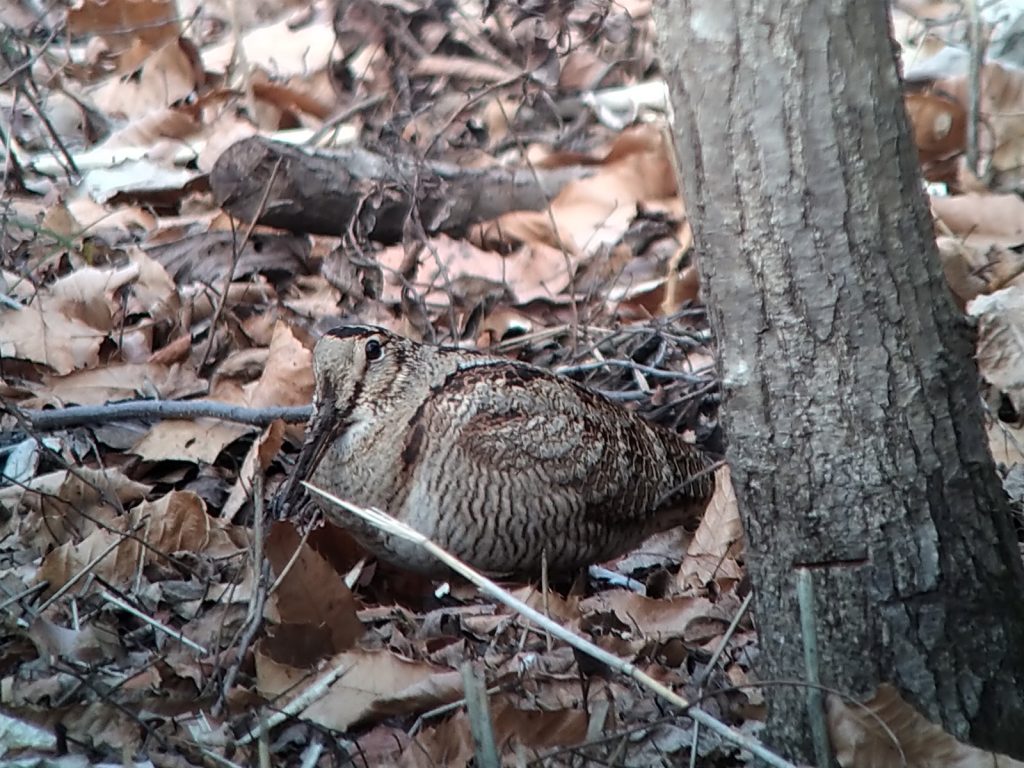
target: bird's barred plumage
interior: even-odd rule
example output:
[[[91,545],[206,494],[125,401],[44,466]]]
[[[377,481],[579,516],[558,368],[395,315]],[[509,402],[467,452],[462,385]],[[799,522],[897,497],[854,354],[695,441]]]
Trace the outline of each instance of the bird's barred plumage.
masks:
[[[657,426],[576,383],[537,367],[497,357],[417,343],[375,326],[346,326],[327,333],[318,343],[314,355],[316,394],[313,416],[296,470],[303,479],[355,504],[377,507],[404,521],[476,568],[489,573],[531,575],[539,574],[543,556],[552,571],[568,571],[628,552],[651,534],[680,525],[695,530],[714,490],[713,459],[677,434]],[[436,560],[416,546],[384,534],[325,501],[320,504],[327,518],[351,531],[374,555],[408,569],[431,573],[442,570]]]

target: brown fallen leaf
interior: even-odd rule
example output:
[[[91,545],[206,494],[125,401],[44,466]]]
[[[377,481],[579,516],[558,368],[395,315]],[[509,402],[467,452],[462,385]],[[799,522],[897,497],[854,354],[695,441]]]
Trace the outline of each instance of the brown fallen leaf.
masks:
[[[255,27],[244,32],[237,39],[226,39],[221,43],[204,49],[202,53],[204,66],[211,72],[225,72],[237,55],[236,49],[240,46],[244,49],[247,63],[283,81],[291,77],[308,77],[323,70],[328,64],[336,43],[335,33],[324,20],[295,27],[287,17],[273,23]]]
[[[273,333],[262,374],[258,380],[243,386],[222,377],[215,383],[209,397],[227,404],[257,408],[273,406],[305,405],[311,402],[313,389],[312,354],[297,338],[287,324],[278,321],[273,327]],[[130,450],[148,461],[177,460],[212,464],[225,447],[245,434],[255,431],[253,427],[211,419],[197,419],[192,421],[167,420],[157,424]],[[288,425],[284,432],[301,441],[303,425]]]
[[[47,405],[63,406],[72,404],[85,405],[99,405],[107,402],[157,396],[161,399],[174,399],[190,397],[203,393],[206,388],[205,382],[197,377],[195,371],[191,367],[179,364],[171,366],[151,362],[147,363],[115,363],[99,368],[75,371],[65,376],[44,376],[35,397],[24,403],[24,407],[38,408]]]
[[[344,579],[325,559],[302,540],[291,523],[277,522],[271,528],[266,541],[266,553],[277,579],[284,576],[267,609],[267,618],[273,621],[290,623],[299,627],[324,627],[328,641],[326,652],[332,655],[352,648],[363,633],[363,627],[357,617],[355,600]],[[320,659],[310,658],[297,666],[312,666]]]
[[[512,241],[567,251],[571,254],[589,253],[604,245],[615,245],[636,214],[637,204],[676,198],[676,176],[671,147],[666,142],[664,133],[658,125],[647,125],[628,129],[619,136],[593,175],[567,183],[553,200],[548,211],[534,212],[519,211],[507,214],[480,228],[479,242],[494,244]]]
[[[142,500],[150,490],[151,486],[132,481],[117,468],[111,467],[100,470],[81,467],[73,471],[60,470],[33,478],[26,485],[13,485],[0,489],[0,505],[19,512],[19,538],[24,546],[46,552],[53,546],[82,539],[92,533],[98,525],[113,523],[121,515],[115,504],[127,507]]]
[[[129,584],[139,564],[141,544],[126,535],[132,531],[128,517],[109,523],[107,528],[96,529],[79,543],[67,542],[49,552],[44,558],[36,574],[36,583],[47,582],[47,587],[43,595],[47,597],[53,594],[71,579],[81,573],[87,565],[96,561],[90,572],[110,583],[121,587]]]
[[[237,556],[248,548],[248,531],[208,516],[204,502],[192,492],[173,491],[155,502],[142,502],[125,515],[111,520],[104,528],[97,528],[79,542],[68,541],[48,553],[39,568],[36,581],[48,581],[47,594],[52,594],[96,559],[91,571],[119,588],[129,585],[138,570],[148,563],[161,560],[163,556],[184,552],[200,554],[215,559]]]
[[[998,172],[998,183],[1003,188],[1011,188],[1020,178],[1021,161],[1024,155],[1024,74],[1018,67],[1005,65],[997,61],[990,60],[982,64],[980,75],[980,117],[987,129],[979,132],[979,148],[990,160],[992,169]],[[972,88],[967,75],[961,72],[954,76],[942,78],[935,81],[932,88],[966,108]]]
[[[202,499],[195,494],[187,491],[173,491],[154,501],[141,503],[131,510],[131,516],[141,522],[146,521],[143,538],[156,553],[173,554],[181,552],[197,553],[217,560],[236,556],[248,547],[250,532],[246,527],[232,525],[223,519],[210,516]],[[150,556],[158,556],[151,551]]]
[[[928,163],[939,161],[964,150],[966,146],[966,109],[951,95],[934,91],[914,92],[906,94],[905,101],[913,132],[913,137],[922,161]]]
[[[973,299],[968,306],[968,313],[978,321],[978,336],[976,357],[981,375],[994,386],[1009,397],[1018,411],[1024,411],[1024,286],[1013,286]]]
[[[702,521],[692,539],[676,579],[679,588],[701,588],[710,580],[737,581],[742,577],[742,571],[736,560],[744,550],[742,525],[738,510],[735,492],[731,482],[729,467],[724,466],[716,470],[716,489]]]
[[[92,664],[102,664],[122,655],[124,650],[117,635],[91,623],[77,628],[68,628],[60,626],[42,616],[38,616],[30,624],[27,631],[28,636],[36,646],[41,656],[48,656],[52,659],[61,658]]]
[[[248,450],[237,479],[230,492],[221,510],[221,517],[231,522],[252,493],[256,476],[264,474],[282,447],[286,424],[280,420],[274,420],[257,438]]]
[[[929,200],[933,213],[948,229],[951,233],[968,242],[975,238],[984,238],[985,243],[1000,242],[1012,246],[1024,242],[1024,200],[1014,194],[971,194],[946,197],[934,196]]]
[[[145,460],[155,462],[171,460],[210,464],[214,463],[224,448],[243,435],[255,431],[254,427],[211,419],[204,418],[192,420],[165,420],[158,423],[129,450]]]
[[[988,258],[982,249],[969,246],[959,238],[944,236],[938,236],[936,242],[945,278],[961,311],[965,309],[967,303],[980,294],[989,292],[990,281],[986,275],[988,271]]]
[[[1024,463],[1024,429],[1000,422],[992,422],[987,425],[987,430],[989,449],[995,461],[1008,467]]]
[[[724,598],[715,604],[703,597],[684,596],[667,599],[651,599],[626,590],[608,590],[587,598],[580,603],[580,610],[584,615],[606,613],[613,614],[623,626],[647,639],[663,640],[673,636],[700,643],[708,636],[718,634],[731,619],[739,600]]]
[[[140,40],[121,56],[121,67],[130,77],[113,76],[96,88],[91,95],[96,106],[106,113],[135,120],[185,100],[201,86],[205,79],[205,75],[194,56],[194,49],[191,43],[180,38],[154,48]]]
[[[500,754],[508,755],[515,754],[517,749],[524,749],[531,753],[543,752],[558,747],[572,747],[583,743],[588,735],[589,715],[581,709],[560,709],[549,711],[518,708],[506,699],[495,698],[491,704],[491,718],[495,744]],[[459,711],[456,715],[433,727],[426,729],[414,739],[415,743],[404,748],[400,766],[467,766],[474,753],[469,721],[464,711]]]
[[[101,36],[113,52],[123,50],[136,40],[140,40],[155,48],[172,39],[181,32],[176,0],[83,0],[67,12],[68,31],[75,36],[90,34]]]
[[[75,318],[66,316],[58,303],[41,297],[36,303],[20,311],[8,310],[0,311],[0,358],[19,358],[44,364],[63,375],[76,370],[95,366],[98,362],[98,352],[106,334]]]
[[[459,699],[462,694],[462,682],[459,672],[400,657],[387,651],[351,650],[336,655],[325,662],[324,669],[342,667],[346,672],[328,689],[326,694],[306,708],[298,717],[328,728],[343,731],[355,724],[379,717],[420,712]],[[315,676],[308,671],[276,662],[267,652],[269,645],[264,639],[256,647],[256,678],[260,692],[279,706],[286,702],[277,697],[301,692],[305,684],[311,682]]]
[[[138,277],[140,269],[132,264],[119,269],[80,268],[39,291],[31,303],[19,310],[7,309],[0,311],[0,357],[20,358],[45,364],[62,374],[97,365],[100,346],[113,327],[113,319],[117,310],[114,300],[115,292]]]
[[[827,716],[829,732],[836,759],[842,768],[965,768],[1024,768],[1024,763],[1004,755],[987,751],[962,743],[923,716],[903,699],[892,685],[885,683],[880,685],[874,696],[857,707],[832,694],[827,696]]]

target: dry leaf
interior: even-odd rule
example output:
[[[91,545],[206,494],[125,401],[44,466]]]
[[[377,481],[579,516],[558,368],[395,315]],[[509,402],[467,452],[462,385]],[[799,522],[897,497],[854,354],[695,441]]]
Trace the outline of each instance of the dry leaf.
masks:
[[[314,388],[312,365],[312,352],[301,343],[287,324],[279,321],[274,326],[267,360],[263,373],[250,395],[249,403],[252,407],[308,405],[311,401]]]
[[[120,504],[124,508],[143,499],[152,487],[131,480],[115,467],[98,470],[82,467],[72,470],[60,470],[34,478],[25,486],[10,486],[0,489],[0,504],[22,513],[19,536],[25,545],[47,552],[53,545],[81,539],[95,530],[97,525],[109,524],[117,520],[121,512],[115,505]]]
[[[107,335],[77,319],[66,316],[61,310],[59,303],[41,297],[33,305],[20,310],[0,310],[0,358],[17,358],[45,364],[59,373],[66,374],[81,368],[93,367],[97,364],[99,348]]]
[[[564,247],[570,254],[592,253],[600,247],[616,244],[636,214],[638,203],[659,202],[672,198],[677,207],[675,169],[672,151],[660,127],[648,125],[629,129],[621,134],[593,175],[567,183],[553,200],[548,211],[510,213],[481,228],[483,243],[522,242],[536,247],[541,245],[561,251]]]
[[[79,543],[68,542],[48,552],[38,570],[36,581],[48,583],[44,596],[51,595],[73,578],[83,573],[86,566],[94,562],[90,572],[110,583],[119,586],[126,586],[130,583],[137,568],[141,567],[140,555],[141,545],[135,540],[127,536],[130,526],[126,517],[109,524],[108,528],[96,529]]]
[[[107,402],[143,398],[175,399],[190,397],[203,393],[206,388],[205,382],[199,379],[192,368],[179,364],[170,366],[153,363],[115,363],[99,368],[77,371],[64,376],[43,376],[44,388],[39,391],[37,397],[26,403],[25,407],[40,407],[44,405],[99,405]]]
[[[328,23],[316,23],[294,28],[287,18],[276,23],[252,29],[236,39],[227,39],[221,44],[205,49],[202,53],[204,66],[212,72],[224,72],[236,54],[235,47],[240,45],[248,65],[258,67],[279,80],[291,76],[307,76],[326,67],[335,45],[335,34]]]
[[[68,31],[75,36],[88,34],[101,36],[112,51],[122,51],[137,40],[141,40],[153,49],[176,37],[180,32],[176,0],[83,0],[70,10],[67,15]]]
[[[708,633],[705,623],[708,619],[724,627],[730,620],[736,605],[728,606],[725,600],[713,604],[705,597],[678,597],[656,600],[625,590],[607,590],[584,600],[579,604],[582,614],[613,613],[623,625],[641,634],[644,638],[662,640],[672,637],[678,637],[697,642]]]
[[[994,460],[1008,467],[1018,464],[1024,463],[1024,428],[1018,428],[1002,422],[990,422],[987,426],[989,448]]]
[[[177,40],[154,49],[140,42],[136,43],[136,50],[126,53],[138,62],[134,68],[139,71],[130,77],[112,77],[98,87],[92,94],[95,105],[106,113],[134,120],[171,106],[186,99],[197,90],[206,75],[197,68],[189,45]]]
[[[131,519],[142,522],[146,520],[142,536],[151,547],[148,557],[159,557],[155,553],[172,555],[183,551],[218,559],[236,556],[248,547],[249,532],[247,528],[232,525],[220,518],[211,517],[207,512],[205,502],[196,494],[186,491],[173,491],[155,501],[142,503],[131,510]]]
[[[837,761],[842,768],[975,768],[1024,768],[1024,763],[1003,755],[982,750],[962,743],[928,720],[902,698],[892,685],[882,684],[874,696],[860,707],[850,704],[830,693],[827,698],[828,724],[831,741]]]
[[[100,345],[112,329],[115,310],[114,292],[138,277],[139,268],[131,265],[121,269],[100,269],[83,267],[41,290],[30,305],[19,310],[7,309],[0,312],[0,357],[19,358],[45,364],[62,374],[97,365]]]
[[[363,628],[357,617],[355,600],[344,579],[324,558],[299,537],[291,523],[277,522],[271,529],[266,541],[266,552],[276,578],[284,577],[273,596],[272,607],[276,616],[267,616],[275,621],[313,628],[321,627],[325,629],[328,642],[326,650],[330,655],[350,649],[363,633]],[[310,666],[320,659],[314,658],[300,662],[296,666]]]
[[[158,423],[138,442],[131,448],[131,452],[148,461],[174,460],[210,464],[214,463],[224,448],[242,435],[254,431],[254,427],[212,419],[202,418],[189,421],[181,420],[165,420]]]
[[[1006,176],[999,181],[1009,187],[1014,179],[1019,179],[1024,155],[1024,73],[1019,68],[1004,65],[994,60],[983,63],[981,74],[981,106],[980,117],[987,129],[979,132],[979,148],[985,154],[991,156],[992,167]],[[936,81],[932,89],[955,99],[960,105],[967,106],[970,87],[966,74]]]
[[[743,532],[735,494],[728,465],[716,469],[716,488],[705,514],[690,544],[677,577],[678,587],[701,587],[714,579],[738,581],[743,574],[736,560],[743,550]]]
[[[1024,200],[1014,194],[1001,195],[973,193],[948,197],[933,196],[930,201],[933,212],[951,233],[968,242],[979,239],[984,243],[1001,242],[1009,247],[1024,242]]]
[[[225,379],[218,380],[209,398],[229,404],[256,408],[265,407],[307,405],[311,402],[313,389],[312,354],[296,337],[286,323],[278,322],[274,325],[273,335],[262,374],[256,382],[241,389]],[[204,418],[192,421],[168,420],[157,424],[132,448],[132,452],[150,461],[178,460],[212,464],[223,449],[233,441],[255,429],[250,426]],[[294,439],[301,439],[304,429],[303,425],[288,425]],[[236,498],[232,505],[237,505],[241,502]]]
[[[341,668],[346,671],[330,688],[324,696],[303,711],[300,718],[334,730],[343,731],[355,724],[374,717],[418,712],[458,699],[462,694],[462,682],[458,672],[403,658],[387,651],[352,650],[341,653],[328,660],[324,668]],[[256,668],[259,691],[279,704],[285,703],[275,698],[287,692],[298,693],[316,676],[306,671],[275,662],[265,651],[265,640],[256,649]]]
[[[1024,286],[1013,286],[988,295],[976,297],[968,306],[969,314],[978,319],[978,342],[977,359],[980,373],[984,378],[1009,397],[1018,411],[1024,411]]]
[[[154,502],[144,502],[132,509],[128,515],[111,520],[102,528],[97,528],[78,543],[68,541],[47,554],[38,572],[37,580],[49,582],[46,594],[51,594],[97,559],[91,571],[117,587],[126,587],[147,563],[181,552],[200,553],[212,558],[234,557],[246,549],[248,532],[207,516],[204,502],[193,493],[174,491]]]
[[[282,446],[285,426],[284,422],[275,419],[251,445],[244,460],[237,479],[221,511],[221,517],[232,522],[237,513],[250,496],[254,486],[253,484],[257,474],[263,475]]]
[[[964,106],[948,94],[930,92],[926,93],[909,93],[904,97],[913,132],[913,136],[922,163],[933,163],[948,159],[966,149],[967,112]]]

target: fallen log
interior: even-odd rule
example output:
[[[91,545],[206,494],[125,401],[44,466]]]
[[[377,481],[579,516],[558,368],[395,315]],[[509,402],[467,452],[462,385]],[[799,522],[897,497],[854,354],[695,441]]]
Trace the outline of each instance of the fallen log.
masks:
[[[594,168],[576,166],[553,169],[509,168],[466,169],[450,163],[422,160],[410,155],[385,156],[361,147],[338,150],[309,150],[260,137],[249,137],[233,144],[217,159],[209,180],[217,204],[234,217],[250,223],[258,213],[258,223],[301,233],[339,236],[350,233],[388,244],[401,240],[409,214],[415,209],[426,232],[462,236],[471,226],[515,210],[542,210],[567,182],[590,175]]]

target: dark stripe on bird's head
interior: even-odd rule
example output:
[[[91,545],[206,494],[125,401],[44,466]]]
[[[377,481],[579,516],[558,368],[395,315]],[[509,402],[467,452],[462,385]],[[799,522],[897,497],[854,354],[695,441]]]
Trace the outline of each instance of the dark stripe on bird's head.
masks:
[[[347,325],[334,328],[327,331],[324,335],[340,339],[358,336],[377,334],[390,334],[387,330],[381,327],[364,325]]]

